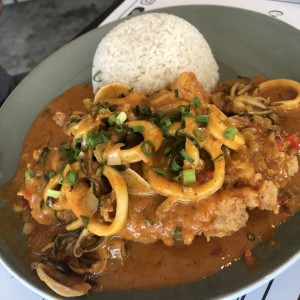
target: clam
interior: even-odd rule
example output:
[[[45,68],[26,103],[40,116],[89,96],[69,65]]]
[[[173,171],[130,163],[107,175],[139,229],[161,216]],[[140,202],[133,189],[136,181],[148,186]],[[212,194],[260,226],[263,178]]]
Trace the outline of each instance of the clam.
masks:
[[[58,294],[64,297],[75,297],[85,295],[91,289],[91,285],[83,282],[79,283],[72,284],[71,286],[67,286],[59,282],[55,279],[50,276],[47,271],[48,265],[43,263],[38,263],[34,266],[35,268],[37,273],[40,279],[45,282],[48,287]]]
[[[132,89],[132,88],[124,84],[120,83],[112,83],[102,87],[96,92],[95,97],[95,103],[100,102],[100,100],[105,99],[124,98],[122,97],[128,96]]]

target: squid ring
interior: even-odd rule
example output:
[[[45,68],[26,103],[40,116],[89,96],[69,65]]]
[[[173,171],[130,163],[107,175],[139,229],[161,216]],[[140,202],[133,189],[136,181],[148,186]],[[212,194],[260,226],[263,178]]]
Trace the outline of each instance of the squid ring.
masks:
[[[229,148],[233,150],[237,150],[242,146],[245,144],[244,140],[242,136],[239,132],[235,135],[234,140],[231,141],[231,140],[224,138],[224,132],[228,125],[229,127],[230,125],[227,116],[220,110],[214,105],[209,105],[211,112],[209,115],[209,120],[208,129],[211,135],[212,135],[218,140],[222,140],[223,144]]]
[[[297,82],[292,80],[286,79],[275,79],[273,80],[266,81],[262,83],[258,86],[258,88],[254,91],[253,95],[256,96],[262,95],[269,90],[275,88],[284,88],[289,90],[295,93],[295,95],[293,99],[287,99],[279,101],[273,101],[269,103],[272,105],[272,109],[278,111],[285,111],[293,109],[296,109],[300,107],[300,83]]]
[[[222,142],[215,140],[211,140],[203,143],[203,148],[210,154],[212,159],[214,163],[214,171],[213,178],[205,183],[194,186],[184,186],[178,183],[170,181],[160,175],[156,173],[150,168],[150,164],[147,164],[147,168],[146,173],[148,181],[154,190],[158,193],[167,197],[175,198],[179,201],[197,201],[206,198],[220,189],[224,181],[225,177],[225,161],[223,153],[221,149]]]
[[[109,166],[105,165],[103,171],[103,175],[108,179],[111,186],[116,196],[116,212],[115,217],[112,223],[108,225],[101,222],[97,220],[93,217],[90,218],[88,223],[86,227],[88,231],[96,235],[101,236],[110,236],[120,231],[126,223],[128,214],[128,193],[126,184],[123,178],[118,171],[113,168]]]
[[[162,132],[157,126],[150,122],[141,120],[136,120],[138,121],[130,121],[125,123],[129,128],[133,128],[136,126],[141,126],[145,129],[140,133],[144,136],[144,141],[148,140],[152,142],[156,151],[160,146],[163,140],[163,136]],[[148,162],[150,158],[143,153],[142,148],[142,143],[138,145],[129,149],[120,150],[120,154],[121,160],[124,163],[131,163],[141,161]]]

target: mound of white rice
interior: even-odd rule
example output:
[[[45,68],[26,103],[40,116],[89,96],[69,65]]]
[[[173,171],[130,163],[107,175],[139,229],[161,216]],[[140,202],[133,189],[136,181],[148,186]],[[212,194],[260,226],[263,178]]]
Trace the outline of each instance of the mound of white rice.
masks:
[[[121,23],[112,29],[103,39],[100,43],[95,53],[92,72],[94,93],[101,87],[111,82],[118,82],[126,84],[132,87],[135,91],[150,90],[157,90],[164,87],[169,83],[174,81],[182,71],[193,71],[208,93],[214,87],[219,78],[218,67],[210,48],[207,42],[201,33],[192,25],[185,20],[173,15],[162,13],[149,13],[134,17]]]

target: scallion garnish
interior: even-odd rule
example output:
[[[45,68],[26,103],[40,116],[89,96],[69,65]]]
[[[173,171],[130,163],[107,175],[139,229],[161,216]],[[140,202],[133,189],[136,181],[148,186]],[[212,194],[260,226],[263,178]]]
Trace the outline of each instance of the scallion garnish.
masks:
[[[112,125],[116,124],[117,116],[118,115],[114,114],[112,115],[108,118],[108,122],[110,126],[114,126]]]
[[[195,117],[196,122],[199,123],[208,123],[209,121],[209,116],[207,115],[199,115]]]
[[[144,126],[140,125],[135,125],[137,126],[133,126],[132,129],[134,133],[140,132],[144,131]]]
[[[126,121],[127,117],[126,113],[125,112],[121,112],[117,115],[116,120],[116,124],[122,124]]]
[[[104,114],[106,112],[106,108],[101,108],[99,111],[100,114]]]
[[[72,186],[76,184],[78,179],[78,172],[75,170],[70,170],[67,174],[67,179],[69,184]]]
[[[87,146],[89,146],[93,147],[98,145],[99,144],[104,143],[108,141],[110,136],[109,135],[106,131],[102,130],[98,133],[89,133],[87,136],[86,141],[85,141]]]
[[[156,167],[151,167],[152,171],[156,173],[161,175],[166,176],[166,171],[164,169]]]
[[[199,129],[194,129],[193,132],[193,134],[196,140],[200,141],[198,142],[203,142],[205,139],[205,135],[203,131]]]
[[[175,156],[171,164],[170,170],[174,172],[178,172],[182,169],[183,165],[183,160],[181,156],[177,155],[178,156]]]
[[[152,156],[152,154],[153,156],[156,150],[154,145],[152,141],[149,140],[145,140],[141,145],[141,150],[144,155],[148,157]]]
[[[199,98],[200,97],[194,97],[192,101],[193,101],[194,104],[198,107],[199,107],[203,104],[202,103]]]
[[[33,171],[28,169],[29,170],[26,170],[24,174],[25,178],[26,181],[31,180],[35,177],[35,175]]]
[[[165,125],[169,127],[172,123],[169,117],[170,116],[165,116],[165,117],[161,119],[160,123],[161,125]]]
[[[179,96],[179,92],[177,88],[176,90],[174,90],[175,97],[178,98]]]
[[[224,137],[227,139],[231,140],[231,141],[235,139],[236,134],[238,133],[238,129],[232,126],[228,126],[224,131]]]
[[[189,162],[192,163],[194,162],[194,158],[191,157],[185,150],[186,149],[182,149],[180,152],[180,153],[184,159],[185,159]]]
[[[100,74],[102,73],[101,70],[97,71],[93,76],[93,80],[97,82],[101,82],[102,81],[99,77]]]
[[[178,106],[177,109],[178,111],[182,113],[186,112],[190,112],[190,105],[182,105],[182,104]]]
[[[172,148],[170,147],[166,147],[163,152],[164,157],[165,156],[169,155],[172,151]]]
[[[75,141],[76,144],[78,144],[82,142],[82,138],[76,138]]]
[[[196,181],[196,176],[195,169],[186,169],[188,170],[183,170],[183,184],[195,183]]]
[[[182,234],[181,230],[178,228],[176,228],[173,232],[173,239],[176,243],[181,244],[183,243]]]
[[[46,196],[49,197],[54,198],[56,199],[60,197],[61,193],[61,192],[56,190],[50,189],[48,189],[46,193]]]
[[[57,173],[53,170],[50,170],[48,173],[48,177],[49,179],[53,178],[56,174]]]
[[[123,126],[120,124],[116,124],[114,127],[114,128],[117,133],[121,133],[123,129]]]
[[[182,118],[191,117],[194,115],[190,112],[185,112],[183,113],[182,114]]]

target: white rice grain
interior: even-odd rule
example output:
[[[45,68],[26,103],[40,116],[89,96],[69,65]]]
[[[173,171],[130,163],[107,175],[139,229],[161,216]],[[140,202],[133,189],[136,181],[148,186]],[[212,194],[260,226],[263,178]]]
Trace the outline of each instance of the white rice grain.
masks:
[[[198,29],[185,20],[174,15],[162,13],[148,13],[131,18],[121,23],[112,29],[101,41],[95,53],[93,63],[92,76],[99,74],[96,77],[97,81],[92,80],[94,91],[95,93],[100,87],[113,82],[118,82],[126,84],[132,87],[135,91],[150,90],[157,90],[164,87],[169,83],[174,81],[181,72],[188,71],[194,72],[206,91],[211,91],[219,79],[218,67],[208,43]]]

